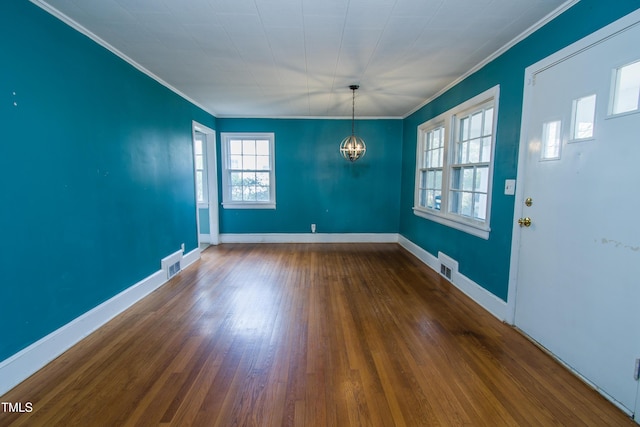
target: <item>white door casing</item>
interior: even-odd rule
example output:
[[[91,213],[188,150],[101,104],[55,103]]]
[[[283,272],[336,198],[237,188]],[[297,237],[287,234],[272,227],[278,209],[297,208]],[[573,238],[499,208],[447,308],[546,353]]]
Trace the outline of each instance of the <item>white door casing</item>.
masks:
[[[640,295],[640,227],[635,220],[640,209],[638,162],[640,155],[640,111],[613,115],[610,109],[615,72],[618,67],[640,60],[640,11],[637,11],[528,68],[526,73],[514,224],[508,305],[510,321],[631,415],[638,409],[638,383],[633,377],[635,359],[640,357],[640,312],[637,308]],[[572,140],[573,101],[592,94],[597,95],[593,138]],[[558,160],[541,160],[544,123],[561,122],[561,144]],[[521,218],[531,218],[531,225],[521,227],[516,221]],[[531,197],[531,206],[525,206],[525,199]]]
[[[200,133],[204,135],[205,146],[204,150],[205,156],[206,181],[207,201],[205,204],[196,204],[196,214],[198,234],[198,246],[202,243],[207,243],[215,245],[219,244],[219,212],[217,176],[216,133],[215,131],[193,120],[192,125],[193,139],[195,144],[196,133]],[[210,230],[209,233],[204,235],[200,233],[200,209],[205,209],[208,216]]]

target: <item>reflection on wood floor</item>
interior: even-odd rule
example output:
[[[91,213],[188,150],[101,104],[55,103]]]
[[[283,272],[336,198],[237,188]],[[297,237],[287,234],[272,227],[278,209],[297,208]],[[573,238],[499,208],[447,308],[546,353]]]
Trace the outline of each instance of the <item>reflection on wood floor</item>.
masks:
[[[202,259],[142,301],[132,307],[1,398],[3,402],[32,402],[32,413],[0,413],[0,426],[55,426],[190,425],[213,426],[414,426],[635,425],[629,418],[511,328],[490,315],[396,244],[225,244],[203,251]]]

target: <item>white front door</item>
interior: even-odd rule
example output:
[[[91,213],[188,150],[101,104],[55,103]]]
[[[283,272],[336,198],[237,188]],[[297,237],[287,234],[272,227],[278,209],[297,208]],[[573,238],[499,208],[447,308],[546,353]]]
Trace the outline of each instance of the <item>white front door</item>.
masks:
[[[637,411],[638,382],[634,377],[635,362],[640,356],[640,136],[640,113],[638,108],[640,90],[640,14],[634,13],[527,69],[516,208],[513,254],[514,258],[511,289],[516,294],[509,299],[515,310],[515,325],[555,355],[629,413]]]

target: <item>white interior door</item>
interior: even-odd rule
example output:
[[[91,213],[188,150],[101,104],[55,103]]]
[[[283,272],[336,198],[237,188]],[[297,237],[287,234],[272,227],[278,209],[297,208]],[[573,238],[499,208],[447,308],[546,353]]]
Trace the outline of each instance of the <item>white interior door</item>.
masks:
[[[516,214],[521,224],[514,227],[515,286],[515,325],[554,354],[629,413],[636,412],[638,383],[634,376],[635,360],[640,357],[640,308],[640,226],[637,219],[640,208],[640,114],[638,107],[640,92],[640,16],[635,13],[527,69],[523,123],[521,157],[519,166]]]

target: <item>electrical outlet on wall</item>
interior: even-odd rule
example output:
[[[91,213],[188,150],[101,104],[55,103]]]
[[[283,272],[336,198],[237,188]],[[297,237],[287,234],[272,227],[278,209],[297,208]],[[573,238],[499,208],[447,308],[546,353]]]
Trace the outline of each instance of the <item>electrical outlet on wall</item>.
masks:
[[[316,233],[316,224],[313,224],[312,222],[311,227],[311,231],[312,233]]]

